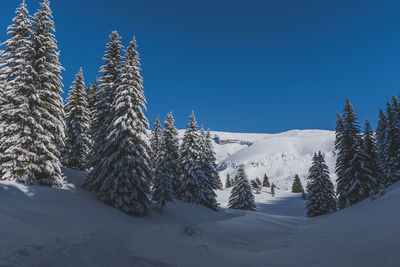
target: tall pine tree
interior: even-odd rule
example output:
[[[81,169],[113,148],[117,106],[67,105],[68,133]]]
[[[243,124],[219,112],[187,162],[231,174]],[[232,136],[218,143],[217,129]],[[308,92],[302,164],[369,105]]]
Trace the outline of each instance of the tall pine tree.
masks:
[[[340,154],[341,152],[340,146],[341,146],[343,131],[343,121],[342,116],[338,113],[337,112],[337,117],[335,133],[335,151]],[[335,164],[335,171],[337,175],[337,177],[342,177],[343,173],[342,175],[343,170],[342,161],[338,159]],[[337,155],[338,158],[341,155]]]
[[[392,104],[387,103],[386,112],[386,126],[384,134],[383,154],[383,158],[382,158],[386,176],[386,186],[388,186],[399,180],[400,180],[400,110],[399,112],[400,107],[396,98],[395,95],[392,99]]]
[[[212,145],[211,135],[209,129],[206,133],[202,128],[201,133],[201,160],[203,171],[203,172],[207,177],[213,189],[217,189],[217,183],[216,179],[215,179],[218,174],[217,169],[216,158],[213,146]]]
[[[336,174],[337,172],[337,193],[339,196],[339,208],[346,208],[364,199],[372,194],[376,187],[376,181],[372,176],[372,171],[365,166],[366,156],[362,149],[363,145],[363,141],[360,135],[359,124],[353,108],[349,100],[347,98],[343,116],[343,127],[340,140],[337,143],[338,152]]]
[[[148,121],[143,112],[145,108],[146,102],[142,85],[142,78],[139,73],[140,69],[139,57],[136,48],[136,41],[133,39],[126,51],[124,65],[121,76],[121,81],[115,91],[115,97],[112,104],[111,119],[109,126],[104,149],[105,153],[104,160],[101,164],[100,181],[101,181],[98,193],[100,200],[131,215],[138,216],[144,216],[148,215],[150,202],[149,197],[149,183],[151,174],[150,161],[148,153],[147,136],[146,130],[149,126]]]
[[[173,194],[177,194],[176,193],[180,185],[180,176],[179,155],[179,151],[178,132],[174,124],[174,119],[171,111],[166,117],[163,124],[164,128],[161,133],[161,141],[160,158],[156,168],[154,185],[153,186],[155,191],[157,191],[158,184],[157,180],[162,179],[159,177],[169,178],[172,189]],[[153,200],[158,197],[154,197],[155,192],[153,195]],[[163,192],[166,194],[169,192]],[[162,204],[160,201],[158,204]]]
[[[88,86],[86,90],[87,99],[89,114],[90,112],[90,126],[89,133],[91,145],[89,152],[91,150],[94,144],[93,137],[94,139],[94,131],[96,111],[96,95],[98,91],[98,79],[96,78],[93,84]]]
[[[206,176],[202,167],[202,154],[201,137],[198,132],[198,126],[193,112],[185,132],[183,142],[181,146],[180,155],[181,155],[180,162],[183,171],[180,188],[178,189],[177,196],[179,199],[185,202],[200,204],[215,210],[217,210],[216,194],[214,192],[208,176]]]
[[[90,146],[90,138],[89,134],[90,126],[90,112],[89,112],[82,69],[80,69],[72,86],[67,99],[66,110],[66,124],[67,128],[66,135],[66,143],[64,151],[64,163],[67,167],[82,170],[86,170],[86,162]]]
[[[386,121],[386,117],[382,109],[379,109],[379,116],[376,131],[376,143],[381,162],[382,163],[383,163],[385,142]]]
[[[55,30],[49,3],[45,0],[40,4],[40,8],[34,15],[31,22],[28,18],[28,13],[23,2],[19,9],[13,25],[9,27],[9,33],[13,36],[6,44],[6,69],[5,73],[6,81],[5,95],[7,104],[3,109],[0,117],[4,118],[4,114],[8,113],[9,118],[3,121],[6,130],[3,134],[0,142],[3,153],[0,161],[2,165],[2,179],[13,180],[28,184],[37,184],[47,186],[61,186],[63,182],[60,165],[60,149],[63,145],[65,125],[63,119],[64,115],[63,104],[61,96],[61,74],[62,67],[58,60],[59,54],[54,34]]]
[[[119,86],[120,82],[122,58],[121,53],[122,48],[120,37],[116,31],[113,31],[109,37],[110,41],[106,46],[106,51],[103,57],[104,64],[99,71],[104,74],[99,80],[100,84],[96,94],[95,112],[91,129],[93,144],[90,153],[90,158],[88,162],[88,168],[90,171],[84,185],[87,190],[97,192],[101,183],[102,183],[100,179],[102,170],[102,163],[105,159],[105,144],[112,118],[112,105],[114,100],[115,90]]]
[[[164,123],[164,128],[161,132],[160,141],[160,149],[156,164],[154,173],[153,196],[152,201],[159,205],[162,213],[163,208],[167,202],[173,201],[173,195],[179,187],[180,182],[179,179],[180,172],[179,171],[179,147],[177,135],[178,135],[177,130],[174,125],[174,119],[171,113],[166,116]]]
[[[375,188],[370,191],[370,195],[376,194],[384,189],[384,183],[385,185],[384,176],[381,167],[382,165],[380,161],[380,157],[377,149],[376,140],[371,128],[369,121],[367,120],[365,123],[363,137],[363,145],[362,149],[364,156],[365,154],[364,168],[370,171],[368,175],[372,176],[367,180],[374,181],[373,186]]]
[[[36,165],[35,169],[35,178],[41,184],[51,186],[58,186],[63,180],[60,167],[60,150],[64,145],[65,132],[64,113],[64,105],[61,96],[62,92],[61,72],[63,69],[59,61],[59,53],[54,33],[55,29],[52,12],[50,8],[50,1],[44,0],[40,5],[40,9],[33,15],[33,43],[34,53],[32,59],[32,63],[35,74],[34,84],[38,97],[29,105],[34,106],[34,110],[30,116],[39,124],[35,126],[32,149],[37,154],[31,165]]]
[[[32,36],[32,22],[29,18],[29,14],[24,2],[16,9],[16,15],[13,19],[13,24],[8,27],[8,34],[12,36],[5,43],[5,50],[2,55],[1,71],[2,91],[0,113],[0,148],[1,180],[11,180],[31,184],[37,183],[33,173],[38,166],[31,166],[31,161],[37,155],[31,149],[33,130],[33,125],[38,123],[29,118],[32,111],[31,105],[32,99],[37,98],[37,94],[33,85],[34,75],[32,64],[33,51]]]

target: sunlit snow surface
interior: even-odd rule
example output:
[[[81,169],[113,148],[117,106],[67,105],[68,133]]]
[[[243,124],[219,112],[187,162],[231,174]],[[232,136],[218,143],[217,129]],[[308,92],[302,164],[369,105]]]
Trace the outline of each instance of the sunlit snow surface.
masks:
[[[266,174],[275,185],[281,189],[290,189],[293,181],[294,175],[298,173],[304,186],[306,186],[306,178],[311,164],[311,160],[314,153],[320,151],[325,155],[325,159],[329,167],[333,183],[335,184],[336,176],[334,173],[335,161],[334,143],[335,135],[334,131],[320,130],[293,130],[291,131],[275,134],[256,134],[215,132],[211,131],[211,136],[221,144],[213,143],[216,153],[219,166],[221,179],[224,183],[227,172],[234,177],[240,164],[244,164],[246,173],[249,179],[261,178]],[[223,141],[231,140],[231,142],[222,145]],[[181,129],[180,136],[182,137],[184,132]]]
[[[333,266],[399,266],[400,230],[398,226],[400,219],[400,183],[389,188],[385,195],[373,201],[369,199],[350,208],[333,214],[310,219],[305,217],[304,203],[299,194],[293,194],[281,188],[273,198],[268,188],[263,188],[262,193],[255,195],[258,210],[254,212],[226,210],[230,190],[217,191],[220,210],[216,212],[206,208],[177,201],[168,205],[162,216],[156,208],[148,218],[137,218],[129,216],[98,201],[95,196],[80,189],[86,174],[74,170],[63,169],[69,186],[61,189],[19,185],[12,183],[0,182],[0,266],[190,266]],[[318,145],[318,134],[313,138],[307,138],[311,148],[300,149],[296,144],[287,145],[296,156],[312,154],[315,148],[332,147],[333,139],[331,133],[327,132],[330,140]],[[259,142],[272,150],[284,145],[276,145],[265,138],[260,140],[249,140],[255,145]],[[251,156],[245,151],[251,147],[245,146],[224,159],[234,162],[238,153]],[[198,230],[191,236],[182,233],[183,225],[192,225]],[[301,158],[292,162],[302,162]],[[257,158],[256,152],[253,161]]]

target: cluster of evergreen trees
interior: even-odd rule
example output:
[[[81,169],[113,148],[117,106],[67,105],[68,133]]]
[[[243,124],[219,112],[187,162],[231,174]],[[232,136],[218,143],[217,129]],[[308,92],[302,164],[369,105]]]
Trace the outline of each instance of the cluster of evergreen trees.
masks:
[[[62,186],[63,178],[60,167],[60,150],[64,145],[65,126],[64,119],[64,106],[61,96],[62,90],[61,75],[62,67],[59,61],[59,54],[54,33],[55,29],[52,14],[48,0],[44,0],[40,5],[39,9],[34,15],[30,16],[24,1],[17,9],[13,22],[8,28],[9,39],[3,44],[4,48],[0,61],[0,179],[20,182],[27,184],[37,184],[47,186]]]
[[[0,179],[49,186],[63,186],[61,162],[68,167],[90,172],[83,187],[95,193],[100,200],[129,214],[137,216],[147,216],[152,201],[162,208],[175,197],[186,202],[195,203],[217,210],[216,195],[214,189],[223,188],[216,169],[215,157],[209,131],[199,130],[193,113],[181,146],[178,142],[178,135],[172,114],[167,114],[163,130],[157,118],[149,145],[147,131],[149,124],[144,112],[146,101],[143,90],[139,56],[136,47],[136,39],[132,40],[126,49],[122,46],[120,36],[114,31],[110,36],[103,59],[105,64],[100,68],[101,76],[93,85],[86,88],[82,68],[77,74],[70,91],[65,106],[60,95],[62,91],[61,75],[62,67],[58,60],[59,53],[56,43],[53,19],[48,0],[44,0],[35,14],[30,17],[24,1],[17,9],[13,24],[8,27],[8,34],[12,37],[4,43],[5,49],[0,58]]]
[[[221,188],[221,182],[218,175],[216,163],[215,153],[212,146],[211,136],[209,131],[199,130],[194,113],[191,114],[189,123],[184,134],[182,143],[179,147],[178,138],[178,133],[174,125],[174,120],[171,113],[166,116],[164,123],[164,129],[161,129],[161,124],[157,118],[153,128],[150,140],[152,155],[152,164],[154,172],[153,189],[154,191],[152,201],[162,209],[168,201],[173,201],[173,196],[185,202],[199,204],[217,211],[217,206],[215,190]]]
[[[55,29],[49,1],[43,0],[38,11],[31,17],[24,2],[17,8],[13,22],[8,28],[9,39],[3,44],[4,50],[0,55],[0,179],[54,187],[63,185],[61,162],[68,167],[90,172],[83,187],[95,193],[100,200],[131,215],[144,216],[148,214],[152,201],[161,209],[175,198],[190,203],[200,204],[217,211],[215,190],[223,188],[217,171],[216,160],[209,131],[200,130],[193,112],[180,146],[172,112],[167,115],[162,127],[157,117],[148,143],[147,131],[149,124],[145,115],[146,101],[143,90],[139,56],[135,38],[125,50],[117,32],[111,32],[103,59],[104,63],[100,70],[102,76],[86,88],[82,68],[77,74],[70,91],[65,106],[60,95],[62,91],[61,72],[63,68],[59,61],[59,53],[54,33]],[[341,210],[369,197],[372,197],[400,179],[400,107],[397,97],[393,97],[391,103],[387,103],[385,111],[380,110],[376,135],[366,120],[363,134],[351,103],[347,99],[343,113],[337,115],[335,148],[337,152],[336,172],[338,205]],[[316,216],[336,211],[335,193],[323,155],[319,152],[314,155],[308,177],[307,192],[307,216]],[[235,179],[226,176],[226,188],[232,187],[228,208],[256,210],[252,188],[257,193],[264,187],[270,187],[273,195],[275,187],[265,174],[263,181],[257,179],[249,183],[243,166],[239,166]],[[304,193],[300,178],[296,174],[291,192]]]
[[[214,152],[209,131],[199,130],[193,113],[184,136],[182,146],[178,142],[178,132],[174,125],[173,113],[167,114],[163,129],[158,117],[156,120],[149,141],[146,130],[150,127],[144,113],[146,102],[143,91],[139,57],[136,48],[136,42],[134,38],[128,47],[124,50],[117,32],[112,32],[103,58],[104,64],[101,68],[102,75],[86,93],[86,101],[74,99],[85,99],[84,84],[81,80],[81,72],[79,72],[70,92],[67,107],[67,117],[68,135],[65,162],[67,166],[90,171],[83,187],[96,193],[100,200],[129,214],[137,216],[147,216],[152,202],[163,209],[167,202],[172,202],[175,197],[186,202],[199,204],[217,210],[216,195],[214,191],[221,183],[217,174]],[[83,113],[93,121],[88,128]]]
[[[346,208],[366,198],[371,197],[378,193],[382,188],[385,183],[380,161],[378,154],[375,137],[367,120],[365,124],[364,133],[360,133],[360,126],[353,108],[349,100],[346,100],[345,108],[342,115],[338,114],[337,116],[336,139],[335,146],[337,153],[336,169],[337,179],[337,191],[339,206],[340,209]]]
[[[338,198],[338,207],[341,209],[349,207],[367,198],[374,198],[376,194],[383,193],[385,188],[400,180],[400,107],[398,103],[398,98],[394,96],[391,103],[387,103],[385,112],[379,110],[379,118],[376,133],[374,134],[368,121],[365,122],[363,131],[361,134],[360,126],[353,107],[348,99],[347,100],[342,114],[337,115],[335,148],[337,153],[336,167],[337,183],[336,195]],[[336,211],[336,204],[334,188],[330,181],[328,168],[323,160],[323,156],[319,153],[314,155],[313,164],[309,172],[309,181],[307,187],[307,212],[308,216],[313,216],[320,215]]]

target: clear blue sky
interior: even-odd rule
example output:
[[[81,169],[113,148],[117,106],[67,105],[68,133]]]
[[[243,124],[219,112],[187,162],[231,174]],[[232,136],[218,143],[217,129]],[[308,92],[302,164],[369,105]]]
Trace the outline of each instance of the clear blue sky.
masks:
[[[277,132],[293,129],[334,129],[336,113],[342,110],[346,98],[350,98],[361,121],[369,119],[375,127],[378,111],[393,94],[398,95],[400,87],[400,1],[305,0],[301,1],[290,0],[258,1],[212,0],[192,1],[158,0],[138,1],[114,0],[110,1],[52,0],[52,8],[54,13],[62,64],[66,69],[63,73],[64,91],[68,90],[77,71],[82,65],[87,82],[92,82],[98,73],[108,36],[112,30],[118,30],[126,46],[134,34],[139,45],[139,51],[142,61],[145,93],[148,101],[148,118],[152,124],[158,113],[162,118],[172,109],[178,128],[184,128],[193,109],[200,123],[213,130],[253,132]],[[0,17],[0,41],[6,38],[6,30],[20,1],[14,0],[1,0]],[[39,0],[25,0],[31,13],[37,9]]]

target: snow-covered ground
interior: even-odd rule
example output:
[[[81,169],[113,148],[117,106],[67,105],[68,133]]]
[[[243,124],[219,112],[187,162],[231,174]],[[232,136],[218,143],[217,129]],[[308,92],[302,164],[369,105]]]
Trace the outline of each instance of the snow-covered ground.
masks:
[[[275,198],[270,195],[268,189],[264,188],[262,194],[256,195],[258,212],[251,212],[230,210],[225,209],[230,190],[218,191],[218,201],[222,205],[218,213],[203,207],[179,202],[168,205],[163,216],[155,209],[148,218],[138,218],[129,216],[100,202],[92,195],[82,190],[80,186],[86,174],[72,170],[64,169],[69,185],[65,188],[57,189],[0,182],[0,266],[267,266],[399,266],[400,230],[398,226],[400,219],[400,184],[396,184],[390,188],[384,196],[374,201],[367,200],[348,209],[333,214],[310,219],[305,217],[304,202],[298,195],[277,189]],[[184,227],[196,229],[193,235],[188,235],[183,232]]]

